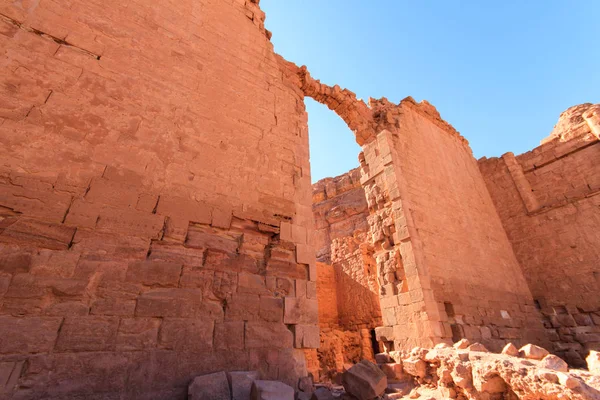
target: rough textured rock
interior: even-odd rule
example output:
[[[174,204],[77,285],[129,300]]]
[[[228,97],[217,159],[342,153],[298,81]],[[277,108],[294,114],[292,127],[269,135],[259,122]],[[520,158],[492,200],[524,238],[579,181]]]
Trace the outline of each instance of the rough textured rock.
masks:
[[[188,399],[193,400],[231,400],[231,393],[227,375],[224,371],[217,373],[201,376],[194,378],[188,389]]]
[[[540,360],[547,356],[550,353],[545,349],[540,347],[532,344],[528,344],[519,349],[519,355],[525,358],[531,359]]]
[[[293,388],[281,382],[257,380],[252,383],[250,400],[294,400],[295,393]]]
[[[523,399],[527,400],[550,399],[588,400],[600,398],[600,374],[581,370],[569,370],[565,362],[552,355],[547,355],[543,360],[525,359],[504,354],[472,352],[451,348],[438,348],[428,351],[423,357],[420,349],[412,355],[424,363],[426,372],[425,381],[421,371],[405,365],[404,372],[412,376],[417,385],[410,394],[391,398],[421,398],[444,399],[453,398],[475,400],[506,399]]]
[[[366,360],[364,360],[353,366],[342,375],[342,383],[346,391],[359,400],[368,400],[373,399],[384,393],[387,386],[387,377],[376,365]]]
[[[232,372],[228,372],[227,374],[231,391],[232,400],[246,400],[250,398],[251,388],[254,381],[259,379],[259,375],[258,372],[252,371],[234,371]]]

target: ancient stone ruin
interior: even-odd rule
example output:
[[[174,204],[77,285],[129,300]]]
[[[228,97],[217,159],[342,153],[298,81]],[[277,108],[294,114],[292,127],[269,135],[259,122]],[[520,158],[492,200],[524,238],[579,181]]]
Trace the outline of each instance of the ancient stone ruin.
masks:
[[[475,160],[467,141],[428,103],[407,98],[395,105],[384,98],[361,102],[350,90],[327,86],[275,53],[257,0],[152,1],[0,1],[0,366],[0,399],[175,399],[196,398],[269,399],[383,396],[394,398],[422,396],[458,398],[590,399],[600,397],[600,294],[600,105],[582,104],[563,112],[552,134],[530,153]],[[311,185],[305,96],[327,105],[347,123],[361,148],[359,169]]]

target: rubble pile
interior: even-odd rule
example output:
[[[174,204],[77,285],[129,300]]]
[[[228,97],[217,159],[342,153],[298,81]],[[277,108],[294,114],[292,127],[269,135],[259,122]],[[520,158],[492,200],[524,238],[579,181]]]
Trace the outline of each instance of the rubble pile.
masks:
[[[492,353],[480,344],[463,339],[452,346],[442,343],[432,349],[416,348],[409,352],[395,351],[375,355],[377,364],[364,360],[347,368],[342,377],[342,385],[326,384],[314,384],[311,377],[301,378],[296,389],[279,382],[258,380],[257,373],[233,373],[244,377],[245,390],[227,390],[227,377],[224,373],[208,375],[196,378],[190,387],[190,399],[249,400],[368,400],[407,399],[438,400],[444,399],[475,400],[600,400],[600,352],[591,351],[587,358],[588,370],[570,369],[565,361],[538,346],[528,344],[519,349],[511,343],[507,344],[500,354]],[[229,374],[229,386],[233,382]]]

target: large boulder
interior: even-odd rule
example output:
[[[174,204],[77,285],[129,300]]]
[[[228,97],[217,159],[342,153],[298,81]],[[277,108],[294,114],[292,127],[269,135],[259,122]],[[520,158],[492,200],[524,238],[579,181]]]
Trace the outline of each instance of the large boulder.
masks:
[[[224,372],[215,373],[196,377],[192,382],[188,388],[188,400],[231,400],[231,394],[227,374]]]
[[[387,386],[387,376],[374,364],[366,360],[361,361],[342,374],[342,384],[347,392],[355,397],[359,400],[371,400],[383,394]]]
[[[235,371],[233,372],[229,372],[228,376],[231,389],[232,400],[245,400],[249,399],[253,382],[259,379],[259,374],[255,371]]]
[[[250,400],[294,400],[295,392],[292,387],[281,382],[275,381],[255,380],[252,385]]]

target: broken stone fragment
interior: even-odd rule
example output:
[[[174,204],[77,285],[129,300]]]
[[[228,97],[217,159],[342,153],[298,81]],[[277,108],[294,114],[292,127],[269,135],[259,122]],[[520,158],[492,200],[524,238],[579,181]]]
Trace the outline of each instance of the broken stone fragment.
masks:
[[[539,364],[539,367],[556,371],[564,372],[568,372],[569,368],[567,363],[563,360],[557,356],[550,354],[543,358]]]
[[[471,344],[469,340],[467,339],[461,339],[452,346],[456,349],[467,349],[470,345]]]
[[[294,400],[295,392],[293,388],[281,382],[275,381],[257,380],[253,382],[251,390],[250,400]]]
[[[580,380],[574,377],[570,374],[565,373],[561,372],[557,372],[559,383],[563,386],[567,387],[569,389],[574,389],[580,387],[582,383]]]
[[[586,360],[588,368],[590,372],[596,374],[600,374],[600,352],[592,350],[591,350],[589,355],[587,356]]]
[[[227,376],[225,372],[216,373],[195,377],[188,389],[188,400],[231,400],[231,394]]]
[[[483,344],[479,343],[474,343],[468,347],[468,350],[474,352],[489,352],[489,351]]]
[[[519,351],[516,346],[512,343],[509,343],[503,348],[502,353],[503,354],[516,357],[519,355]]]
[[[393,361],[388,353],[377,353],[379,354],[375,354],[375,359],[377,364],[384,364],[393,362]]]
[[[550,353],[547,350],[541,347],[531,344],[527,344],[519,349],[519,355],[525,358],[530,359],[541,360]]]
[[[346,392],[354,396],[359,400],[371,400],[383,394],[387,386],[387,377],[376,365],[367,360],[363,360],[342,374],[342,383]]]
[[[423,360],[412,357],[411,358],[405,359],[402,363],[404,371],[408,374],[420,378],[424,378],[427,374],[427,365]]]
[[[255,371],[237,371],[233,372],[229,372],[228,377],[231,389],[232,400],[247,400],[250,396],[252,384],[254,381],[259,379],[259,374]]]
[[[319,388],[313,393],[311,398],[309,399],[312,400],[334,400],[334,397],[332,393],[329,389],[322,387],[320,388]]]
[[[406,378],[404,373],[402,364],[398,363],[386,363],[380,365],[381,370],[385,373],[389,381],[400,381]]]

